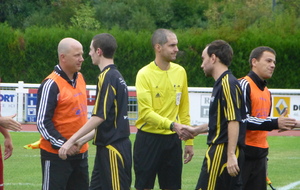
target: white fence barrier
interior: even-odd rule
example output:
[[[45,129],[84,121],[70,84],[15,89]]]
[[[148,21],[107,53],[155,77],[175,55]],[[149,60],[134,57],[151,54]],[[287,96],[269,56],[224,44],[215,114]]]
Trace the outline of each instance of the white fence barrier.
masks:
[[[22,123],[36,123],[36,108],[37,90],[40,84],[34,84],[24,83],[22,80],[17,83],[0,83],[0,112],[2,116],[7,116],[17,114],[16,120]],[[300,90],[296,89],[271,89],[273,101],[271,113],[271,117],[278,117],[284,109],[288,109],[289,116],[300,120]],[[191,125],[194,125],[204,123],[208,121],[208,113],[210,96],[213,88],[189,87],[190,107]],[[135,87],[131,86],[129,88],[129,98],[128,113],[131,125],[134,125],[135,121],[138,117]],[[87,91],[89,118],[94,104],[96,92],[96,85],[87,85]]]

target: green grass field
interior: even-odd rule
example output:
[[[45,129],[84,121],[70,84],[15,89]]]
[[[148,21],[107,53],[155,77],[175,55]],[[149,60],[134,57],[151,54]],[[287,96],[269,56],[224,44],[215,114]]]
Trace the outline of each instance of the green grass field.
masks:
[[[32,143],[39,139],[39,133],[35,132],[10,132],[13,139],[14,149],[13,156],[4,162],[5,168],[4,174],[5,190],[41,190],[41,171],[39,149],[30,150],[24,149],[23,146],[27,144]],[[269,139],[270,148],[269,159],[269,177],[271,180],[274,187],[278,190],[293,190],[300,189],[300,184],[291,188],[284,187],[300,180],[300,137],[278,136],[270,136]],[[197,137],[196,136],[194,149],[195,151],[195,155],[192,161],[184,166],[182,180],[182,190],[193,190],[196,184],[202,162],[206,149],[206,135],[201,135]],[[92,144],[89,151],[90,174],[93,166],[93,162],[95,155],[95,148]],[[132,142],[134,142],[135,135],[132,133],[131,138]],[[157,185],[154,189],[159,189]],[[133,184],[134,182],[134,174],[133,176]]]

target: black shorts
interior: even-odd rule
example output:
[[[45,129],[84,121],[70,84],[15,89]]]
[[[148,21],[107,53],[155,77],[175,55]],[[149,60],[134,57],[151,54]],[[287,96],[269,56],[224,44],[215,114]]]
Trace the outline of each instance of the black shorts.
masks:
[[[207,151],[205,156],[200,174],[196,188],[197,190],[201,189],[202,190],[242,190],[242,179],[241,175],[244,158],[244,153],[243,149],[237,148],[236,154],[238,159],[238,163],[240,170],[239,174],[235,177],[231,177],[228,173],[226,166],[227,160],[227,144],[219,144],[217,145],[210,145]]]
[[[267,189],[266,180],[267,174],[266,176],[267,170],[266,168],[267,164],[267,158],[265,157],[261,158],[255,159],[245,159],[245,163],[244,165],[243,172],[242,176],[244,184],[244,190],[253,190],[251,189],[260,190],[265,190]]]
[[[105,147],[101,146],[97,146],[97,150],[95,160],[90,187],[89,190],[128,190],[131,188],[132,174],[131,169],[132,171],[132,158],[131,141],[128,139],[124,139],[112,144]]]
[[[181,189],[181,184],[182,164],[182,143],[177,134],[167,135],[163,135],[148,133],[139,130],[136,135],[136,139],[134,145],[134,161],[135,179],[136,177],[135,186],[136,189],[153,189],[155,181],[156,175],[157,175],[159,183],[160,189]]]
[[[42,188],[44,190],[88,190],[89,182],[88,162],[87,157],[83,159],[65,160],[57,160],[59,159],[51,160],[41,159],[43,175],[43,179]]]

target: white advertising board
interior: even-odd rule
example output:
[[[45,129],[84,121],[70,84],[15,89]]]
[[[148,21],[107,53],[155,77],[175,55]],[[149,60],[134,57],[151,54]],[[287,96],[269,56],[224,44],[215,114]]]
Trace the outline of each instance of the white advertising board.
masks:
[[[289,117],[296,118],[294,119],[300,120],[300,95],[273,95],[272,98],[272,109],[271,116],[274,117],[279,117],[283,112],[285,108],[286,110],[287,108]]]
[[[13,115],[17,113],[17,93],[15,91],[5,90],[1,90],[0,93],[0,108],[1,106],[0,112],[2,116],[9,116]]]
[[[191,92],[189,93],[190,109],[191,125],[198,125],[209,122],[208,121],[209,109],[210,99],[211,93],[203,93],[195,92]]]

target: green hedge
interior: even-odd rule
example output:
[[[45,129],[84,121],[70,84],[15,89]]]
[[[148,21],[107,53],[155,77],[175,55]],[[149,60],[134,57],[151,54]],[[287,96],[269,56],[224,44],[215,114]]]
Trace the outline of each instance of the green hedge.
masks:
[[[26,83],[39,83],[52,71],[54,66],[58,63],[57,54],[57,45],[60,40],[65,37],[72,37],[79,40],[84,45],[84,56],[85,60],[81,72],[83,73],[88,84],[95,84],[99,71],[97,67],[91,64],[91,60],[88,54],[90,42],[91,38],[96,34],[104,32],[110,33],[116,37],[118,44],[118,49],[115,58],[115,63],[123,75],[128,85],[133,86],[135,83],[135,77],[138,70],[145,65],[154,59],[154,53],[150,42],[152,31],[142,31],[138,32],[128,31],[123,31],[116,28],[109,30],[89,31],[78,29],[49,28],[29,27],[23,32],[13,29],[7,25],[2,23],[0,27],[0,76],[3,82],[12,82],[23,81]],[[255,27],[242,31],[234,31],[230,28],[221,28],[216,30],[191,29],[182,31],[180,30],[175,31],[178,37],[180,50],[177,61],[187,70],[189,86],[194,87],[211,87],[214,83],[213,78],[206,78],[200,66],[202,62],[201,55],[202,51],[206,44],[216,39],[222,39],[227,41],[232,45],[234,52],[234,58],[230,68],[237,78],[241,77],[247,74],[250,69],[248,61],[248,57],[252,49],[258,46],[265,45],[269,46],[275,49],[277,53],[277,61],[275,73],[272,78],[268,80],[268,84],[269,88],[300,88],[300,80],[298,76],[300,72],[300,58],[298,54],[300,47],[300,33],[296,30],[292,32],[279,34],[272,30],[264,30]]]

